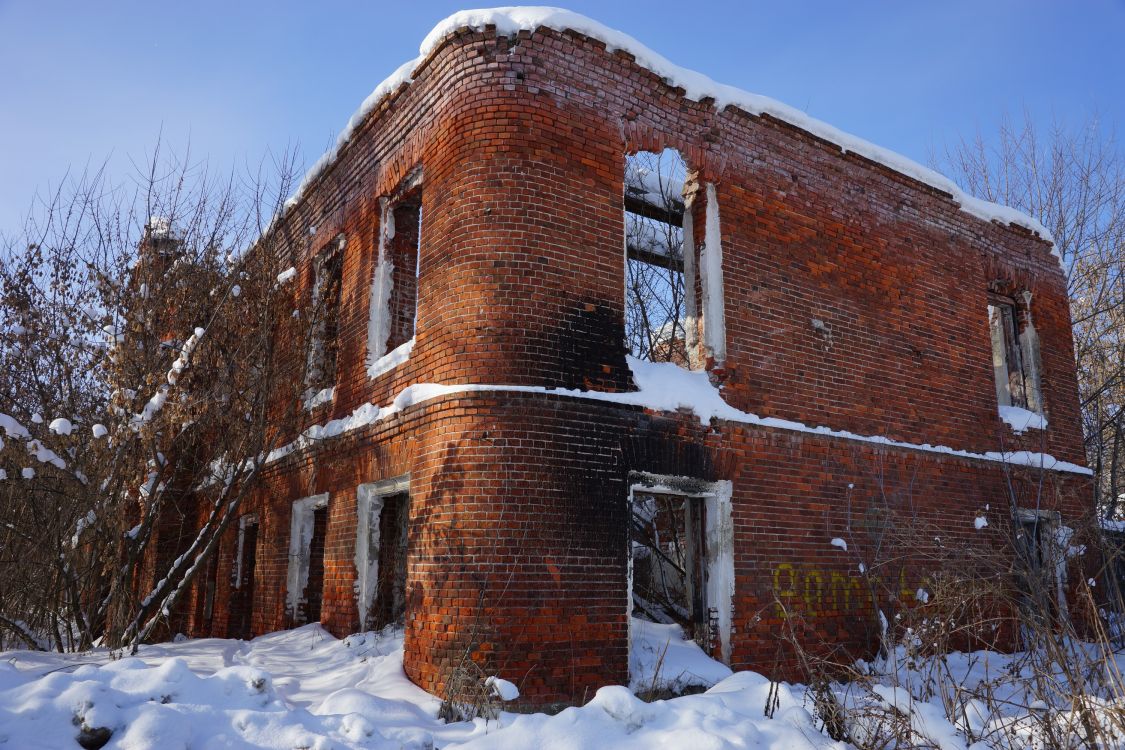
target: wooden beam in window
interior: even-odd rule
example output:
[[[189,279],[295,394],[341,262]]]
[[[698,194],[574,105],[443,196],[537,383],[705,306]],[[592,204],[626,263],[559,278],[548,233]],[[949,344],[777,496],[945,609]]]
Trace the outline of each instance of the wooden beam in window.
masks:
[[[624,199],[624,207],[626,211],[651,219],[678,226],[682,225],[683,220],[684,206],[683,201],[671,200],[667,206],[653,203],[627,190]]]
[[[657,253],[644,249],[636,247],[631,244],[627,246],[627,254],[629,259],[636,260],[655,266],[672,270],[683,274],[683,262],[682,258],[669,256],[664,254]]]

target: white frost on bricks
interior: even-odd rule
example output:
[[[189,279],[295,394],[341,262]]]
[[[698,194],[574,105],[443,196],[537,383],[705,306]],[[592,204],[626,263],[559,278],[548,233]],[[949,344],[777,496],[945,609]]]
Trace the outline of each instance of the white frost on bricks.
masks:
[[[733,599],[735,591],[734,554],[734,532],[731,508],[733,485],[730,480],[721,480],[712,484],[712,494],[705,499],[706,507],[705,517],[707,561],[706,601],[713,603],[716,613],[716,624],[719,635],[721,659],[729,663],[731,655],[731,643],[730,639],[733,621]]]

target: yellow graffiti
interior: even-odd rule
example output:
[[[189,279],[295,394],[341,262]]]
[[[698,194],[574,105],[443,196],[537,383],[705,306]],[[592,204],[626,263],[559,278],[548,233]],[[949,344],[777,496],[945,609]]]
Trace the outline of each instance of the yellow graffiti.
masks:
[[[791,564],[786,563],[782,563],[775,568],[773,577],[774,589],[775,595],[778,601],[778,606],[780,610],[789,609],[794,602],[793,601],[798,595],[796,589],[797,588],[798,574]],[[783,588],[780,583],[782,575],[786,575],[789,579],[788,586]]]
[[[851,612],[861,608],[866,609],[874,605],[873,597],[885,588],[883,578],[876,574],[861,574],[857,572],[826,571],[809,567],[797,567],[789,563],[780,563],[773,570],[773,591],[779,615],[799,609],[806,614],[818,616]],[[898,577],[898,593],[903,602],[914,602],[915,592],[907,586],[905,569],[900,569]]]

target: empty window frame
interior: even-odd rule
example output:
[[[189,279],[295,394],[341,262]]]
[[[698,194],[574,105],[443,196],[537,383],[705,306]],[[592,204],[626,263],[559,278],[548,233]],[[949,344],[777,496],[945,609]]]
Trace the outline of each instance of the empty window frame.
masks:
[[[706,482],[678,477],[663,477],[634,472],[630,498],[629,558],[630,562],[630,613],[633,618],[680,625],[687,636],[724,661],[729,661],[734,579],[733,548],[733,528],[731,518],[731,485],[730,481]]]
[[[1023,293],[1021,303],[1015,298],[994,294],[989,295],[988,311],[995,387],[998,405],[1022,408],[1035,412],[1042,412],[1038,370],[1039,364],[1038,337],[1030,321],[1030,293]]]
[[[361,630],[376,629],[402,622],[405,614],[406,568],[409,533],[409,478],[403,477],[383,482],[360,485],[357,491],[356,595]]]
[[[329,495],[325,493],[296,501],[292,508],[286,603],[287,611],[292,622],[299,625],[321,620],[325,569],[324,560],[328,521],[328,507]]]
[[[643,152],[626,157],[624,213],[626,256],[626,309],[625,332],[627,349],[637,358],[688,365],[687,297],[695,290],[685,287],[684,230],[684,186],[687,168],[677,151],[667,149],[661,153]]]
[[[419,259],[422,224],[422,190],[421,173],[417,172],[406,180],[393,196],[381,199],[380,222],[377,239],[376,266],[371,289],[368,333],[367,362],[369,369],[377,373],[383,370],[376,365],[381,358],[412,341],[416,327]]]
[[[324,390],[332,387],[335,380],[339,344],[338,335],[345,236],[340,234],[314,258],[311,315],[306,372],[306,406],[313,402],[318,403],[325,400]]]
[[[1066,613],[1065,589],[1065,559],[1070,530],[1062,526],[1058,513],[1017,508],[1013,521],[1015,575],[1022,613],[1027,622],[1049,624]]]
[[[252,634],[252,617],[254,598],[255,576],[259,522],[257,514],[246,514],[239,518],[237,543],[231,579],[231,592],[227,628],[227,638],[249,639]]]

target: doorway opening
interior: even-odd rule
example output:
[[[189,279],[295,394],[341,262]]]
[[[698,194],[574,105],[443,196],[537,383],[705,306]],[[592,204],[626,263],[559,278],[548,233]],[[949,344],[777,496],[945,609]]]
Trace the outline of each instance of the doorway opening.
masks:
[[[357,491],[357,512],[358,516],[356,558],[357,578],[356,582],[357,604],[361,629],[380,629],[388,625],[397,625],[404,621],[406,605],[406,584],[410,502],[408,476],[387,481],[361,485]]]
[[[232,572],[231,591],[227,629],[227,637],[246,640],[252,637],[252,617],[259,522],[257,514],[246,514],[240,518],[234,568]]]

